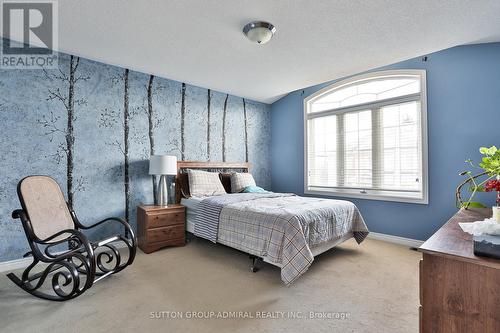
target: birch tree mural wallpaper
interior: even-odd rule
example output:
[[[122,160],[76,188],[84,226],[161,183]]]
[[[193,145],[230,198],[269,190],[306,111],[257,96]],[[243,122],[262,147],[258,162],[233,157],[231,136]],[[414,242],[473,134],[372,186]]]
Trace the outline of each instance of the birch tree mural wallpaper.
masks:
[[[244,98],[242,98],[243,109],[244,119],[244,131],[245,149],[245,161],[247,162],[249,161],[248,148],[248,126],[247,117],[246,106],[246,102]]]
[[[76,83],[81,80],[86,81],[89,77],[76,74],[80,61],[79,57],[70,56],[69,66],[67,73],[62,68],[57,72],[44,70],[44,74],[49,81],[56,81],[56,84],[63,84],[62,89],[58,86],[54,88],[49,88],[47,100],[61,102],[65,109],[66,129],[60,129],[58,123],[62,116],[56,115],[51,111],[49,116],[44,114],[41,120],[37,121],[47,130],[45,134],[50,136],[50,140],[53,140],[55,133],[62,133],[66,142],[59,144],[56,152],[52,155],[55,159],[57,163],[61,162],[64,156],[66,157],[66,173],[67,201],[69,206],[73,208],[74,188],[74,179],[73,175],[74,163],[74,148],[75,140],[74,123],[76,119],[75,105],[83,105],[87,102],[83,99],[75,99],[75,95]],[[80,186],[82,186],[83,180],[79,178]]]
[[[227,146],[226,139],[226,132],[227,112],[227,105],[229,96],[227,93],[224,102],[223,110],[222,127],[222,161],[226,163],[226,144]]]
[[[211,159],[210,143],[211,123],[211,90],[207,88],[207,141],[207,161],[210,161]]]
[[[123,85],[123,103],[122,112],[117,112],[113,109],[106,108],[101,112],[98,126],[123,132],[123,136],[122,140],[117,140],[108,144],[118,149],[123,156],[122,170],[123,180],[124,202],[124,217],[127,221],[130,220],[130,199],[131,195],[130,190],[129,155],[130,125],[129,94],[129,70],[125,69],[122,76],[112,78],[112,84],[119,85]]]
[[[153,108],[153,103],[152,99],[153,91],[153,87],[154,75],[150,75],[148,82],[147,89],[147,105],[148,127],[148,133],[150,152],[150,156],[155,154],[155,150],[154,129],[159,124],[155,124],[155,120]],[[156,202],[157,186],[156,177],[153,174],[152,177],[153,192],[154,202]]]
[[[181,139],[181,149],[180,147],[181,155],[181,160],[185,160],[185,112],[186,114],[185,107],[186,87],[186,83],[182,83],[181,98],[181,123],[180,127]]]
[[[92,61],[60,53],[59,58],[59,70],[0,70],[1,107],[0,112],[0,151],[2,155],[0,162],[0,230],[6,241],[0,243],[0,261],[19,259],[28,249],[21,224],[10,217],[10,213],[19,206],[16,190],[18,181],[27,175],[42,174],[51,176],[60,184],[69,203],[74,209],[82,223],[90,224],[108,216],[118,216],[128,219],[135,229],[136,204],[153,204],[153,183],[148,173],[148,159],[151,154],[174,154],[181,160],[242,162],[249,161],[258,185],[270,189],[269,155],[270,131],[270,117],[268,105],[219,92]]]
[[[125,220],[130,221],[130,188],[129,165],[129,122],[130,118],[129,107],[129,69],[125,69],[124,78],[123,76],[124,86],[124,96],[123,119],[124,134],[123,145],[124,164],[124,185],[125,207]]]

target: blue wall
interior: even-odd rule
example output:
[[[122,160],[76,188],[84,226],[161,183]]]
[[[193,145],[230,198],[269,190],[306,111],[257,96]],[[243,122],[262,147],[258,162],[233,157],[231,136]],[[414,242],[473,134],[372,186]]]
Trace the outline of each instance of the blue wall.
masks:
[[[72,190],[75,211],[83,223],[90,224],[108,216],[126,217],[124,182],[124,87],[125,69],[80,58],[75,75],[79,79],[74,85],[75,97],[73,122],[75,143],[73,149],[75,167],[68,168],[65,137],[67,130],[69,84],[68,80],[71,56],[59,53],[59,70],[0,70],[0,261],[18,259],[29,249],[20,221],[10,218],[11,211],[20,207],[16,192],[17,182],[29,174],[45,174],[56,178],[67,196],[69,191],[66,180],[70,169],[74,179]],[[222,161],[222,121],[226,98],[226,160],[230,162],[246,161],[244,134],[245,116],[242,98],[212,91],[210,106],[210,157],[207,153],[208,105],[208,89],[185,85],[185,104],[184,149],[182,153],[181,115],[183,83],[155,77],[151,87],[152,133],[155,154],[174,154],[180,159],[183,152],[185,160]],[[147,170],[150,147],[148,116],[148,83],[151,75],[129,71],[128,107],[130,115],[129,151],[130,189],[128,212],[131,224],[135,227],[136,206],[143,203],[153,203],[152,182]],[[246,100],[248,157],[256,180],[263,187],[270,187],[270,118],[269,105]],[[94,237],[106,231],[101,229]]]
[[[479,161],[478,147],[483,146],[500,145],[500,43],[490,43],[457,47],[429,54],[426,63],[419,57],[374,70],[401,69],[425,69],[427,73],[429,166],[429,205],[399,203],[361,199],[350,199],[359,207],[371,231],[416,239],[425,240],[430,236],[451,216],[456,212],[454,200],[454,190],[462,178],[457,173],[468,168],[463,161],[469,157]],[[272,187],[273,191],[298,193],[302,195],[304,186],[303,121],[303,98],[336,81],[326,83],[293,92],[271,105],[271,153]],[[493,194],[484,194],[482,198],[484,203],[492,204]]]

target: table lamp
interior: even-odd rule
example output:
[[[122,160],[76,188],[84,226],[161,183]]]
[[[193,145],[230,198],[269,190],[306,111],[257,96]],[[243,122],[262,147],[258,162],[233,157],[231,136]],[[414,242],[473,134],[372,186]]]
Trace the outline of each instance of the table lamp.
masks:
[[[164,155],[153,155],[150,157],[149,172],[150,175],[159,175],[160,177],[157,187],[157,193],[155,205],[167,206],[168,200],[167,175],[177,175],[177,160],[176,156]]]

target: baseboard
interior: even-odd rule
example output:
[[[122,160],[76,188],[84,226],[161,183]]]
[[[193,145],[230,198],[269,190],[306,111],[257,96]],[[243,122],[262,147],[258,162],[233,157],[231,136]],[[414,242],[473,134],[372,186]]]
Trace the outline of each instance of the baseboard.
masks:
[[[387,242],[406,246],[412,248],[417,248],[421,246],[424,242],[424,241],[407,238],[380,233],[370,232],[368,236],[368,238],[372,238],[373,239]]]
[[[424,242],[424,241],[407,238],[380,233],[370,232],[367,238],[370,238],[387,242],[401,245],[406,246],[412,248],[417,248],[421,246]],[[187,220],[187,225],[186,227],[188,232],[194,233],[194,223]]]
[[[25,258],[8,261],[2,262],[0,262],[0,272],[6,272],[24,268],[28,266],[33,260],[33,258],[32,257],[29,257]]]
[[[370,238],[400,245],[417,248],[421,246],[425,242],[418,240],[412,239],[380,233],[370,232],[367,238]],[[27,257],[29,258],[25,258],[2,262],[0,262],[0,272],[4,272],[11,271],[24,268],[28,266],[32,261],[32,257]],[[194,223],[187,222],[187,228],[190,233],[194,232]]]
[[[367,238],[370,238],[387,242],[401,245],[406,246],[412,248],[417,248],[421,246],[424,242],[424,241],[407,238],[380,233],[370,232]],[[188,221],[186,227],[188,232],[194,233],[194,227],[195,223]]]

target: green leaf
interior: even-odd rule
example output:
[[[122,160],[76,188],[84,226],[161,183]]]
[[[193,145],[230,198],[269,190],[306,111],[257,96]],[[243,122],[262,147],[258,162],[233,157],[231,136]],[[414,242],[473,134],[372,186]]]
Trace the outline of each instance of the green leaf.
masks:
[[[487,207],[483,204],[479,202],[464,202],[462,206],[462,207],[475,208],[485,208]]]
[[[492,146],[489,148],[485,147],[481,147],[479,150],[481,154],[485,155],[490,156],[494,155],[497,151],[497,147],[496,146]]]

